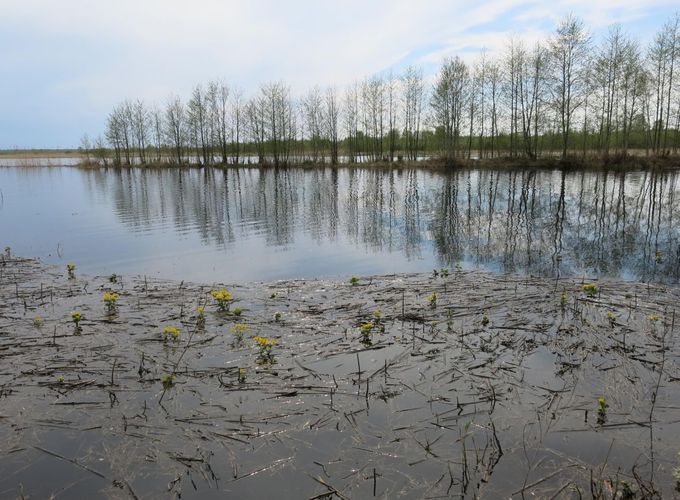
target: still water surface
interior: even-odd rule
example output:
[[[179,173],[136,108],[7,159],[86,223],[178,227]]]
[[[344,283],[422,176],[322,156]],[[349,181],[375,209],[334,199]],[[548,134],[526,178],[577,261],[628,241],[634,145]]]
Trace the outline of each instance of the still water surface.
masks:
[[[19,255],[40,257],[53,264],[76,263],[79,271],[102,274],[139,274],[196,281],[270,280],[282,278],[423,271],[444,267],[479,268],[494,271],[550,276],[565,275],[607,276],[677,283],[680,273],[680,215],[676,198],[679,193],[677,172],[571,172],[526,170],[433,172],[423,170],[319,169],[83,169],[67,167],[0,167],[0,244]]]

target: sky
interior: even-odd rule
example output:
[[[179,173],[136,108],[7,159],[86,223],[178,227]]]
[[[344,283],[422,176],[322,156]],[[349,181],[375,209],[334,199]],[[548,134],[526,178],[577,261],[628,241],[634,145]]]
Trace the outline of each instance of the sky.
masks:
[[[435,73],[443,57],[458,55],[472,61],[482,50],[491,55],[502,53],[511,35],[529,42],[548,37],[561,17],[571,13],[583,19],[596,41],[616,22],[646,46],[660,26],[677,11],[677,0],[505,0],[476,1],[440,0],[184,0],[0,0],[0,148],[76,148],[85,132],[92,137],[103,133],[106,116],[114,105],[127,98],[140,98],[163,105],[172,93],[185,98],[196,84],[219,79],[242,89],[246,97],[256,92],[260,83],[284,80],[298,96],[314,85],[341,87],[375,73],[399,72],[409,65],[422,66],[426,75]]]

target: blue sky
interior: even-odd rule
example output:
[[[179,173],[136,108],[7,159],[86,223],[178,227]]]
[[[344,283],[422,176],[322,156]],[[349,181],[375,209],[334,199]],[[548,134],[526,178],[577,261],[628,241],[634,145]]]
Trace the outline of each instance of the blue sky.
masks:
[[[171,0],[0,0],[0,148],[76,147],[83,133],[93,136],[102,132],[106,115],[114,104],[129,97],[163,104],[171,93],[187,96],[194,84],[220,78],[243,89],[247,97],[264,81],[285,80],[297,94],[316,84],[341,86],[374,73],[392,70],[397,72],[410,64],[422,65],[427,73],[435,70],[442,57],[457,54],[471,60],[484,48],[490,55],[501,51],[511,35],[531,41],[547,37],[560,17],[571,12],[584,20],[597,40],[611,23],[619,23],[645,45],[678,7],[675,1],[605,0],[505,0],[466,2],[454,0],[347,0],[341,1],[305,0],[195,0],[191,2]]]

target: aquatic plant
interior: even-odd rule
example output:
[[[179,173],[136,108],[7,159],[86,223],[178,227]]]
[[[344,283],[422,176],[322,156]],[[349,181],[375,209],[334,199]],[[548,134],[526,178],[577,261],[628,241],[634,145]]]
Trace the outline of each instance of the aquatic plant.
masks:
[[[606,421],[607,415],[607,409],[609,406],[606,401],[605,397],[599,397],[597,401],[598,405],[597,411],[598,419],[598,424],[602,424]]]
[[[358,284],[359,280],[360,279],[356,276],[352,276],[349,281],[352,286],[354,286]]]
[[[660,251],[656,251],[655,256],[655,260],[656,264],[661,264],[663,259],[663,253]]]
[[[486,313],[484,313],[481,322],[483,326],[487,326],[488,325],[490,321],[489,318]]]
[[[242,384],[246,382],[247,369],[244,367],[240,367],[238,370],[238,381],[241,385]]]
[[[111,292],[107,292],[102,296],[102,300],[105,304],[109,313],[113,313],[116,311],[117,303],[119,297],[117,293]]]
[[[234,333],[235,337],[236,337],[237,341],[241,341],[245,333],[246,333],[250,331],[250,327],[246,324],[236,324],[231,328],[231,332]]]
[[[80,329],[80,323],[84,318],[83,314],[79,311],[72,311],[70,315],[72,320],[75,325],[76,329]]]
[[[61,385],[65,383],[65,379],[63,375],[61,375],[57,377],[57,383]]]
[[[591,283],[583,283],[581,287],[582,291],[589,297],[594,297],[596,296],[598,292],[598,288],[595,284]]]
[[[435,308],[437,303],[437,296],[436,292],[434,292],[430,295],[429,295],[427,299],[430,306],[430,307]]]
[[[656,334],[656,329],[657,323],[661,320],[660,316],[659,316],[655,314],[652,314],[647,316],[647,320],[650,322],[651,326],[651,330],[652,334]]]
[[[233,300],[232,295],[228,290],[224,289],[210,291],[210,294],[217,303],[217,305],[220,311],[228,311],[230,304]]]
[[[67,263],[66,267],[69,279],[75,279],[75,271],[76,267],[74,263],[68,262],[70,263]]]
[[[441,269],[440,270],[440,275],[445,278],[449,276],[449,269],[447,268],[443,268]]]
[[[380,324],[382,320],[383,314],[381,310],[380,309],[376,309],[373,313],[374,323],[376,324]]]
[[[116,273],[112,273],[109,277],[109,282],[113,284],[116,284],[118,281],[118,277]]]
[[[196,316],[196,324],[197,328],[202,329],[205,327],[206,318],[205,317],[205,308],[201,306],[198,306],[196,310],[197,315]]]
[[[233,312],[236,316],[240,316],[242,313],[242,308],[240,307],[235,307],[233,311]]]
[[[161,382],[164,389],[167,390],[171,388],[174,384],[174,380],[175,378],[174,374],[163,374],[161,377]]]
[[[277,296],[277,294],[274,290],[270,295],[270,299],[275,299]]]
[[[281,318],[281,314],[278,310],[274,315],[274,320],[277,322],[279,322]]]
[[[566,292],[562,292],[562,293],[560,297],[560,304],[563,309],[564,309],[567,303],[568,297]]]
[[[360,340],[362,344],[369,345],[371,344],[371,336],[374,326],[375,326],[373,322],[367,322],[360,325],[361,340]]]
[[[40,329],[44,323],[42,317],[38,315],[34,318],[33,322],[33,326],[38,329]]]
[[[164,329],[164,341],[167,341],[170,336],[174,341],[178,341],[180,338],[181,333],[180,329],[177,328],[173,326],[166,326]]]
[[[276,340],[261,336],[258,335],[253,338],[259,348],[258,361],[262,363],[272,363],[275,361],[274,356],[272,353],[272,347],[279,344]]]
[[[632,484],[627,481],[623,480],[621,482],[621,498],[625,500],[626,499],[633,499],[635,498],[635,494],[632,488]]]
[[[614,327],[615,323],[617,318],[614,312],[610,311],[608,311],[607,314],[607,318],[610,324],[610,326]]]

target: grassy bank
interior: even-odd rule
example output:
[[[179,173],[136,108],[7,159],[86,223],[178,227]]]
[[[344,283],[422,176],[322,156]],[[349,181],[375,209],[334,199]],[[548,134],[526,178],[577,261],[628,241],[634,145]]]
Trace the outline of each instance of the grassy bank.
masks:
[[[436,170],[461,169],[541,169],[596,170],[600,169],[621,170],[640,170],[655,169],[664,170],[680,168],[680,156],[646,156],[642,150],[628,155],[615,154],[603,156],[592,154],[584,156],[579,154],[563,159],[556,156],[544,156],[534,159],[522,157],[503,157],[475,159],[459,158],[448,159],[440,157],[434,157],[415,161],[405,160],[346,163],[331,164],[327,162],[299,161],[291,161],[280,167],[309,168],[329,167],[333,168],[410,169],[416,168]],[[106,163],[88,156],[77,150],[0,150],[0,161],[5,160],[13,161],[16,166],[28,167],[35,166],[59,166],[58,158],[79,159],[73,166],[84,168],[97,168],[109,166],[115,166],[109,158]],[[143,164],[136,163],[132,166],[142,166],[146,168],[204,168],[201,163],[173,163],[166,157],[161,161],[148,161]],[[253,168],[274,167],[274,163],[242,163],[236,164],[215,162],[209,166],[220,168]],[[123,168],[129,165],[118,165]]]
[[[267,283],[196,284],[123,276],[86,276],[7,255],[0,262],[0,495],[44,497],[61,492],[73,497],[223,497],[332,498],[468,496],[593,496],[597,498],[674,496],[674,469],[680,466],[677,409],[680,398],[680,354],[675,323],[676,288],[615,281],[554,280],[458,271],[331,280],[295,280]],[[222,311],[210,291],[227,288],[232,296]],[[109,310],[102,300],[105,292],[118,295]],[[72,312],[82,314],[76,326]]]

